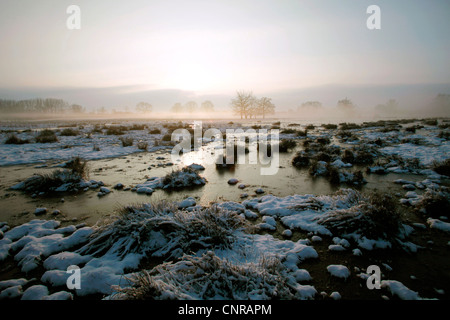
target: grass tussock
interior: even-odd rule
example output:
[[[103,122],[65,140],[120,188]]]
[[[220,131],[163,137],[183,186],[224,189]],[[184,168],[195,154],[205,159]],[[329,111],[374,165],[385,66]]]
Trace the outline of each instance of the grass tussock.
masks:
[[[288,152],[288,151],[293,149],[297,146],[297,142],[295,140],[291,139],[282,139],[280,143],[279,144],[279,152],[283,152],[284,153]]]
[[[45,130],[40,131],[38,135],[35,138],[36,142],[39,143],[53,143],[58,141],[58,139],[54,131],[47,129],[43,129]]]
[[[277,258],[261,258],[258,263],[238,263],[217,257],[211,250],[199,257],[188,255],[184,256],[182,260],[176,263],[165,263],[158,266],[149,271],[145,270],[129,278],[130,286],[123,288],[116,287],[117,292],[112,298],[130,300],[179,299],[198,299],[202,300],[219,299],[239,300],[258,299],[293,299],[298,298],[295,294],[294,284],[289,279],[284,272],[285,268]]]
[[[77,157],[65,163],[65,170],[58,169],[48,173],[44,173],[36,174],[12,188],[17,190],[21,190],[28,193],[38,194],[41,193],[46,194],[61,190],[57,189],[63,186],[67,186],[64,191],[70,191],[76,189],[78,184],[84,179],[88,179],[89,174],[87,162],[78,157]]]
[[[25,144],[29,143],[29,140],[24,139],[20,139],[20,138],[13,134],[12,134],[5,140],[4,144],[16,144],[18,145]]]
[[[181,169],[173,171],[169,173],[162,179],[163,189],[180,189],[190,187],[203,185],[206,183],[206,179],[200,176],[197,171],[189,167],[185,167]]]
[[[96,255],[112,254],[122,257],[130,253],[145,254],[151,254],[157,257],[178,258],[201,249],[216,248],[227,248],[235,241],[237,232],[252,232],[253,226],[235,212],[223,209],[214,205],[210,207],[189,212],[178,209],[178,205],[173,202],[161,201],[156,203],[128,206],[121,209],[116,216],[105,221],[99,225],[91,238],[90,242],[80,249],[80,253]]]
[[[450,177],[450,158],[440,162],[435,162],[432,164],[432,168],[436,173]]]
[[[108,127],[106,130],[106,134],[109,135],[123,135],[125,130],[124,129],[123,127]]]
[[[393,196],[387,193],[374,192],[366,195],[361,195],[356,204],[350,208],[331,211],[318,219],[318,223],[323,225],[336,234],[340,235],[347,234],[357,233],[369,239],[375,239],[392,240],[399,237],[402,228],[401,219],[401,215],[397,208],[397,202]]]
[[[300,151],[296,153],[292,160],[292,165],[297,168],[305,168],[309,166],[310,162],[310,158],[305,152],[301,151]]]
[[[132,137],[120,137],[119,140],[121,141],[122,147],[127,147],[132,146],[134,141]]]
[[[137,144],[137,146],[139,150],[143,150],[147,151],[148,149],[148,142],[146,141],[139,141]]]
[[[79,135],[79,131],[71,128],[66,128],[62,130],[60,134],[62,136],[75,136]]]
[[[424,212],[427,216],[431,217],[436,218],[443,216],[450,218],[450,194],[447,189],[441,187],[439,190],[435,190],[429,189],[424,193],[422,199],[417,203],[416,208]]]
[[[69,169],[71,174],[78,177],[85,179],[88,179],[89,177],[88,163],[80,157],[74,157],[74,158],[65,163],[65,168]]]

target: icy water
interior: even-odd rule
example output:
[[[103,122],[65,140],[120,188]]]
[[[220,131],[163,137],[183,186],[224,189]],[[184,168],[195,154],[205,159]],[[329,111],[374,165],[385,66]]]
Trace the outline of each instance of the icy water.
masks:
[[[295,194],[311,194],[318,195],[331,194],[343,187],[356,187],[352,185],[332,185],[325,177],[311,177],[306,169],[298,169],[292,166],[291,162],[296,150],[279,154],[279,167],[276,175],[260,175],[261,164],[249,164],[248,154],[243,164],[237,164],[233,168],[217,169],[214,164],[208,164],[216,159],[215,143],[204,145],[201,151],[194,151],[184,154],[178,162],[173,163],[169,150],[163,151],[138,153],[115,158],[89,161],[89,178],[102,181],[112,192],[106,196],[98,197],[97,190],[90,190],[77,194],[67,194],[50,197],[39,197],[33,198],[21,192],[7,190],[9,187],[35,174],[53,171],[58,162],[49,162],[47,167],[42,168],[42,165],[27,165],[0,167],[1,196],[0,220],[8,222],[13,225],[20,224],[35,218],[34,212],[37,207],[46,207],[50,213],[56,209],[61,212],[59,217],[63,222],[72,223],[78,221],[93,225],[101,218],[113,214],[120,208],[127,205],[158,201],[163,199],[171,201],[180,201],[188,197],[194,197],[199,205],[207,206],[214,202],[231,201],[239,202],[249,198],[270,194],[282,197]],[[199,173],[208,180],[204,186],[195,187],[174,191],[169,191],[158,189],[151,195],[140,194],[127,190],[113,190],[114,185],[121,183],[126,187],[132,187],[143,182],[152,177],[160,177],[192,163],[204,165],[205,169]],[[400,185],[392,183],[395,179],[403,179],[411,181],[420,181],[422,177],[415,175],[390,173],[386,175],[364,174],[368,184],[355,188],[365,191],[377,189],[394,192],[404,192]],[[235,185],[228,184],[228,180],[234,178],[240,181]],[[260,187],[265,192],[258,195],[255,191]],[[238,188],[242,184],[246,185],[244,189]]]

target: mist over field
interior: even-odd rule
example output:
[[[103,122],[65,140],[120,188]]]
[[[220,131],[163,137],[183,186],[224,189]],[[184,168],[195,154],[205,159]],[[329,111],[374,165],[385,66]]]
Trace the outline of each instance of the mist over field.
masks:
[[[172,304],[145,302],[145,309],[168,316],[195,315],[259,315],[303,312],[308,305],[295,300],[450,300],[449,248],[450,220],[450,2],[446,0],[325,0],[219,0],[125,0],[0,1],[0,300],[172,300]],[[361,316],[345,304],[345,314]],[[120,304],[127,317],[138,315]],[[206,300],[219,300],[216,308],[211,307]],[[289,300],[290,304],[276,305],[275,300]],[[256,305],[238,302],[257,299]],[[328,310],[336,314],[336,304]]]

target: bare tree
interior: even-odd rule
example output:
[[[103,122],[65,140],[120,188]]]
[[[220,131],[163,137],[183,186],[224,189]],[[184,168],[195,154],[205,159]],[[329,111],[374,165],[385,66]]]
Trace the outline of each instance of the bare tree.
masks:
[[[246,118],[250,115],[250,112],[256,100],[251,91],[247,92],[243,91],[237,91],[237,96],[233,99],[231,101],[231,107],[235,115],[240,115],[241,119]]]
[[[136,110],[139,112],[146,113],[151,112],[153,108],[151,104],[144,102],[139,102],[136,106]]]
[[[266,115],[273,114],[275,113],[275,105],[272,103],[271,98],[263,97],[259,99],[258,98],[256,105],[256,115],[262,115],[263,119],[264,119]]]

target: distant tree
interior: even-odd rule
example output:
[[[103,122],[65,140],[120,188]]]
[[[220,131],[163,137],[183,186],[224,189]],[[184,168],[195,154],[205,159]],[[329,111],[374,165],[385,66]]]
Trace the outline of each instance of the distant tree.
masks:
[[[431,104],[432,110],[441,113],[444,115],[448,116],[450,112],[450,95],[448,94],[443,94],[439,93],[433,100]]]
[[[209,113],[214,112],[214,106],[212,102],[208,100],[207,100],[202,103],[200,108],[202,112]]]
[[[182,113],[184,110],[184,108],[181,103],[175,103],[171,108],[171,112],[176,113]]]
[[[190,101],[185,104],[185,110],[190,113],[194,113],[197,112],[198,106],[196,102],[194,101]]]
[[[377,104],[379,105],[375,106],[375,110],[377,113],[384,114],[394,114],[398,112],[398,102],[394,99],[390,99],[384,104]]]
[[[322,107],[322,103],[318,101],[307,101],[301,104],[300,108],[320,108]]]
[[[345,115],[353,115],[355,111],[355,107],[356,108],[354,104],[350,99],[346,98],[345,99],[339,100],[337,104],[337,109]]]
[[[263,118],[264,119],[266,115],[273,114],[275,113],[275,105],[272,103],[271,98],[263,97],[257,100],[256,101],[256,115],[261,115]]]
[[[251,114],[251,111],[254,106],[256,100],[251,91],[248,92],[244,91],[237,91],[237,96],[231,100],[231,107],[235,115],[239,115],[242,120],[245,116],[246,120]]]
[[[70,107],[70,111],[73,113],[81,113],[85,112],[85,109],[80,105],[76,104],[72,104]]]
[[[136,109],[138,112],[145,113],[151,112],[153,108],[151,104],[144,102],[140,102],[136,105]]]

